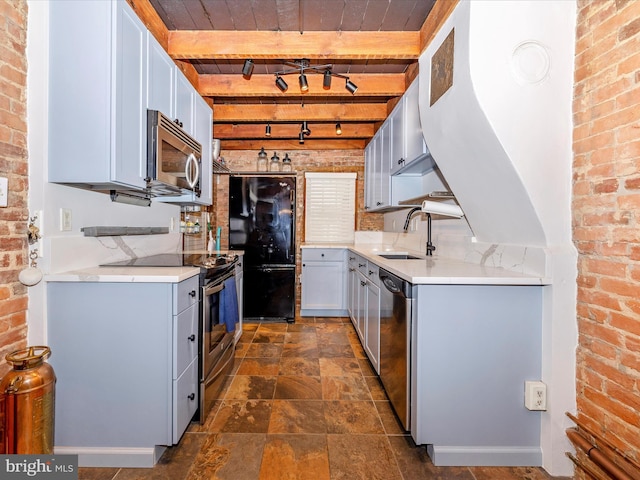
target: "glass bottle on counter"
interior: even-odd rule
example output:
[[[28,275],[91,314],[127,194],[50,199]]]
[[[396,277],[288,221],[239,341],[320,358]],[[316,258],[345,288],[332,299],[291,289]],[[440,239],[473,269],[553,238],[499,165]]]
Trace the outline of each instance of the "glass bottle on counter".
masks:
[[[257,165],[257,171],[260,172],[266,172],[267,170],[267,154],[264,149],[264,147],[263,146],[258,154]]]
[[[271,158],[271,160],[269,164],[269,171],[272,172],[276,172],[280,171],[280,167],[279,158],[276,153],[275,151],[274,154]]]
[[[291,172],[292,170],[291,160],[288,155],[288,153],[286,153],[284,158],[283,159],[281,167],[281,171],[286,172]]]

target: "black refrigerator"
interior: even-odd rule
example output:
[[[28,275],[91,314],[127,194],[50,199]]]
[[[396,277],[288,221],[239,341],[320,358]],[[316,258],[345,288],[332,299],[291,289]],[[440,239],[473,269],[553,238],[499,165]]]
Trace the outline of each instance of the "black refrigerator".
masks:
[[[229,189],[229,250],[244,250],[243,301],[243,312],[244,321],[282,321],[293,322],[295,314],[295,273],[296,269],[295,252],[295,176],[273,175],[231,175]]]

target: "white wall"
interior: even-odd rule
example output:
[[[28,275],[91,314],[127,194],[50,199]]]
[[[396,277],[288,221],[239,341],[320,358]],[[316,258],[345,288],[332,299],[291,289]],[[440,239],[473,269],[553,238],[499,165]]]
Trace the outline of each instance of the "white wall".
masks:
[[[55,184],[47,183],[48,104],[48,2],[29,1],[27,48],[28,68],[27,101],[29,164],[29,209],[32,217],[38,211],[40,229],[43,239],[31,248],[37,248],[42,256],[36,262],[45,275],[45,279],[29,289],[28,331],[28,344],[46,344],[46,274],[93,266],[103,262],[168,251],[174,251],[180,247],[181,236],[177,231],[167,235],[85,238],[79,229],[86,226],[156,226],[169,227],[173,224],[179,226],[180,206],[153,202],[151,208],[112,203],[108,195]],[[72,213],[72,231],[60,231],[60,208],[70,209]],[[62,62],[75,61],[79,59],[55,59]]]

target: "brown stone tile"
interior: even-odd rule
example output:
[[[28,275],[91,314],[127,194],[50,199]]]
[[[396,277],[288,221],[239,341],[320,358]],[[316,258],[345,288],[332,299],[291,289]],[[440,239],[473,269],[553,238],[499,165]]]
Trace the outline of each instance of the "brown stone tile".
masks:
[[[258,328],[260,324],[261,323],[251,323],[243,322],[242,328],[243,332],[255,332]]]
[[[277,375],[279,370],[280,358],[246,358],[242,360],[236,374],[239,375]]]
[[[542,468],[528,467],[469,467],[470,472],[472,473],[475,480],[549,480],[551,478]]]
[[[235,353],[235,357],[238,358],[244,358],[251,344],[249,343],[238,343],[236,344]]]
[[[210,432],[212,428],[210,428],[219,409],[224,400],[220,399],[214,402],[210,410],[207,414],[205,421],[201,426],[199,419],[193,420],[188,427],[187,432],[193,433],[206,432]],[[222,394],[226,394],[226,387]]]
[[[315,334],[316,330],[316,326],[311,324],[305,323],[298,323],[297,322],[293,324],[289,324],[287,328],[287,332],[296,333],[294,332],[307,333],[311,333]]]
[[[359,359],[368,359],[367,355],[363,347],[362,346],[358,340],[358,344],[354,344],[354,343],[351,344],[355,357]]]
[[[120,468],[105,468],[83,467],[79,467],[78,470],[78,480],[110,480],[114,479],[116,474],[119,472]]]
[[[257,329],[257,333],[274,332],[287,332],[288,324],[284,322],[280,323],[260,323]]]
[[[377,376],[377,375],[373,367],[368,359],[369,358],[358,358],[358,362],[363,376]]]
[[[435,467],[428,456],[424,446],[416,446],[410,436],[388,436],[388,440],[395,455],[396,460],[404,478],[407,479],[416,479],[423,478],[432,480],[476,480],[467,467]]]
[[[262,459],[262,464],[258,480],[310,480],[327,480],[331,478],[329,467],[329,459],[326,436],[322,435],[268,435]]]
[[[359,434],[383,434],[384,432],[378,413],[372,401],[325,401],[324,410],[328,433]]]
[[[373,400],[388,400],[386,393],[382,384],[377,376],[371,376],[369,377],[364,377],[364,378],[371,393]]]
[[[281,375],[297,375],[316,376],[320,376],[320,370],[318,358],[291,357],[287,357],[283,356],[280,360],[278,374]]]
[[[317,337],[318,345],[337,344],[350,345],[349,338],[344,332],[323,332],[317,331]]]
[[[209,431],[216,433],[220,432],[231,433],[267,433],[271,411],[272,401],[262,400],[225,400],[222,404],[212,423]]]
[[[323,409],[323,402],[318,400],[274,400],[272,410],[268,433],[302,433],[309,434],[326,433],[326,426]]]
[[[322,399],[322,391],[320,377],[315,376],[279,375],[277,379],[276,389],[274,399]]]
[[[221,434],[209,435],[206,441],[193,461],[193,465],[188,473],[188,480],[253,480],[258,478],[262,455],[266,441],[266,434],[227,433]]]
[[[238,343],[251,343],[255,334],[255,330],[251,331],[247,331],[244,327],[243,332],[240,337],[238,341]]]
[[[405,434],[406,433],[402,425],[394,411],[390,401],[376,401],[374,402],[386,433],[389,435]]]
[[[373,479],[388,480],[403,480],[397,463],[386,436],[382,435],[327,435],[331,476],[331,480],[369,480]],[[412,480],[424,477],[404,477]]]
[[[114,478],[128,480],[192,480],[187,475],[193,461],[205,440],[207,436],[199,434],[191,434],[187,433],[183,437],[178,445],[167,449],[158,462],[153,468],[124,468],[120,469]],[[79,474],[79,479],[92,478]]]
[[[354,352],[350,344],[318,344],[319,357],[329,357],[355,358]]]
[[[249,347],[246,353],[245,358],[250,357],[268,357],[273,358],[281,356],[283,348],[283,344],[259,343],[252,343]]]
[[[285,343],[302,344],[308,344],[313,346],[317,346],[317,337],[315,331],[311,332],[305,331],[299,332],[287,332],[285,335]]]
[[[264,332],[258,331],[254,336],[252,342],[255,343],[280,343],[278,344],[284,343],[286,332]]]
[[[354,375],[339,377],[337,376],[321,377],[322,387],[322,395],[324,400],[372,400],[369,390],[363,378]]]
[[[225,400],[238,399],[244,400],[253,399],[272,399],[275,390],[276,380],[276,376],[241,375],[240,375],[236,375],[226,392]]]
[[[310,344],[301,344],[285,343],[283,347],[282,353],[282,357],[299,357],[314,358],[318,358],[318,349],[316,345]]]
[[[324,376],[334,376],[357,375],[361,375],[361,372],[358,361],[354,358],[320,358],[319,360],[321,375]]]

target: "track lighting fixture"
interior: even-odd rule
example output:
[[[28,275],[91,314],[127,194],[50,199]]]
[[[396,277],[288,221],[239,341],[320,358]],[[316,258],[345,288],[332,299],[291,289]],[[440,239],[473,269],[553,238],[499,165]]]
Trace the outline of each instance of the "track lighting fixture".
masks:
[[[331,70],[325,70],[324,74],[323,75],[323,88],[326,90],[330,89],[331,85],[332,75]]]
[[[306,76],[304,73],[301,73],[299,77],[300,90],[303,92],[307,92],[309,89],[309,88]]]
[[[346,80],[345,87],[352,95],[359,89],[347,76],[332,72],[333,65],[329,64],[321,65],[311,65],[308,59],[298,59],[291,61],[282,60],[280,61],[288,67],[280,71],[274,72],[276,85],[283,93],[287,91],[288,85],[281,76],[295,73],[299,73],[299,81],[300,89],[303,93],[309,91],[309,85],[306,73],[315,73],[323,75],[323,89],[327,90],[331,88],[332,77],[338,77]],[[250,60],[246,60],[243,70],[243,75],[245,75],[245,69],[249,70],[248,62],[250,62],[250,69],[253,70],[253,62]]]
[[[303,121],[301,128],[301,132],[305,135],[307,135],[307,136],[311,134],[311,130],[308,127],[307,121]]]
[[[304,144],[304,134],[302,130],[299,134],[299,144]]]
[[[242,71],[243,76],[248,79],[251,77],[253,71],[254,65],[253,61],[250,59],[246,59],[243,66]]]
[[[351,94],[355,94],[356,90],[357,92],[358,87],[352,82],[350,80],[347,76],[346,79],[345,87]]]
[[[271,135],[271,127],[269,123],[266,125],[265,132],[265,136],[270,137]]]
[[[276,79],[275,83],[276,85],[283,93],[287,91],[288,87],[288,85],[283,78],[278,75],[276,75]]]
[[[342,133],[341,125],[338,121],[336,124],[335,130],[337,135],[341,135]]]

